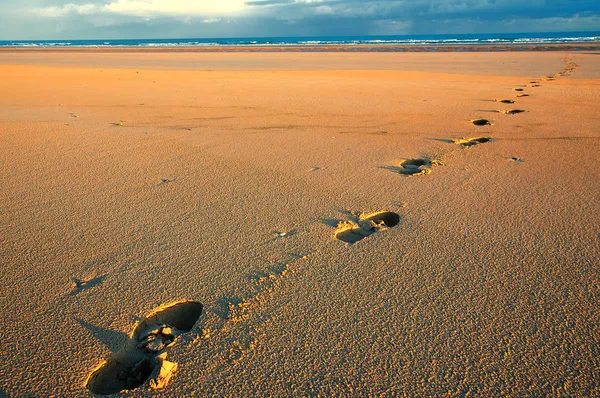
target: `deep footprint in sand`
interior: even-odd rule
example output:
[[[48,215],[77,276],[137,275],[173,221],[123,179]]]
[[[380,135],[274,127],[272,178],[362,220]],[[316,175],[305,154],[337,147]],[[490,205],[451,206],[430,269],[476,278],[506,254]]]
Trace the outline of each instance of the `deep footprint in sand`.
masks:
[[[522,88],[513,88],[513,91],[522,92],[525,90]]]
[[[504,100],[496,100],[496,102],[507,104],[513,104],[517,101],[514,100],[506,99]]]
[[[471,123],[477,126],[490,126],[492,125],[491,121],[490,121],[486,119],[473,119],[475,120],[471,120]]]
[[[351,245],[367,237],[380,231],[384,231],[397,226],[400,222],[400,217],[398,214],[391,212],[380,212],[376,213],[366,214],[361,215],[357,221],[348,221],[339,223],[335,234],[335,237],[340,240]]]
[[[192,329],[202,313],[203,305],[197,302],[186,301],[160,307],[155,310],[136,326],[126,347],[111,356],[101,365],[91,373],[86,383],[87,388],[94,394],[103,395],[115,394],[125,390],[133,390],[140,387],[149,380],[148,386],[153,389],[160,389],[166,387],[177,368],[177,364],[166,360],[166,354],[165,350],[176,342],[179,336],[188,332]]]
[[[410,159],[406,160],[400,164],[399,171],[401,174],[413,176],[424,175],[430,174],[432,165],[431,161],[429,159],[422,158],[418,159]]]
[[[480,144],[485,143],[487,143],[491,141],[491,137],[477,137],[473,138],[466,138],[454,140],[453,139],[453,143],[456,144],[460,145],[464,147],[469,147]]]
[[[526,112],[525,110],[519,109],[512,109],[508,110],[498,110],[497,112],[502,114],[513,115]]]
[[[528,97],[531,95],[527,94],[520,94],[516,96],[520,98],[523,97]]]

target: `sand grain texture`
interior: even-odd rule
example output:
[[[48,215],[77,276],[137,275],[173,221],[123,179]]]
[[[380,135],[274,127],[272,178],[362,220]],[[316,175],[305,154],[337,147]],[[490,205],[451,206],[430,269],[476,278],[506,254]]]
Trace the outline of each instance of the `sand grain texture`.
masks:
[[[132,329],[153,309],[179,300],[195,300],[205,307],[197,324],[168,348],[168,361],[177,364],[177,372],[163,371],[170,385],[156,391],[145,385],[126,396],[467,396],[600,396],[600,255],[600,56],[580,53],[356,54],[110,54],[4,53],[0,53],[0,259],[0,311],[5,330],[0,358],[0,396],[88,396],[85,381],[103,361],[127,347]],[[397,213],[398,223],[350,245],[336,238],[336,226],[363,213]],[[416,179],[394,171],[405,159],[439,159],[443,165]],[[518,108],[528,112],[512,116],[496,112],[516,108],[495,99],[517,99],[513,88],[538,80],[541,87],[523,89],[531,96],[518,98]],[[456,145],[463,138],[492,138],[478,145]],[[493,119],[493,125],[475,126],[469,120]],[[565,76],[542,80],[568,70]]]

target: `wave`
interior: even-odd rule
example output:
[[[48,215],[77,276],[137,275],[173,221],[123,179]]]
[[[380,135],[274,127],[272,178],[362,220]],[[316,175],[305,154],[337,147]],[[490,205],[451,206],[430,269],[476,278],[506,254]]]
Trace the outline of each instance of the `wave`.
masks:
[[[382,37],[302,38],[212,39],[134,40],[84,40],[58,41],[0,41],[0,47],[207,47],[230,46],[311,46],[342,45],[474,45],[497,44],[540,44],[600,42],[600,34],[594,34],[577,36],[572,34],[566,35],[547,36],[529,34],[501,35],[484,35],[473,37],[477,35],[454,36],[448,35],[440,37],[420,37],[416,36],[404,37]]]

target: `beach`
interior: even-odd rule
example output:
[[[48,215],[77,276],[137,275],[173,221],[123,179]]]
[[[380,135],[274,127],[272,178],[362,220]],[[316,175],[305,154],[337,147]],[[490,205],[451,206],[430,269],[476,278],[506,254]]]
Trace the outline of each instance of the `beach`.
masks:
[[[147,316],[181,302],[201,303],[189,313],[164,313],[163,324],[182,331],[163,352],[177,368],[160,388],[147,381],[121,395],[133,397],[158,396],[600,396],[600,53],[596,51],[414,52],[225,52],[50,50],[0,50],[0,260],[0,314],[6,328],[0,359],[0,396],[89,396],[110,389],[99,374],[119,358],[133,358]],[[125,374],[115,385],[127,384],[132,369],[121,369]],[[199,319],[189,328],[177,324],[190,317]]]

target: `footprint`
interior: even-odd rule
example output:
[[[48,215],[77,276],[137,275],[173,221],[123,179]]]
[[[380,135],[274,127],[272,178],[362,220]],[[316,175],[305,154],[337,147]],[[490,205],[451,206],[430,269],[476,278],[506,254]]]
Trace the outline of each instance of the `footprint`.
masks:
[[[400,164],[399,172],[406,175],[416,176],[419,175],[427,175],[431,173],[431,168],[432,164],[430,160],[425,158],[419,159],[412,159],[406,160]]]
[[[166,387],[177,368],[177,364],[166,360],[166,348],[174,344],[179,336],[191,330],[202,313],[203,305],[197,302],[189,301],[185,301],[157,308],[136,326],[127,345],[120,351],[114,354],[107,360],[91,373],[86,383],[87,388],[94,394],[103,395],[115,394],[125,390],[133,390],[143,385],[149,379],[149,386],[153,389],[160,389]]]
[[[517,109],[511,109],[509,110],[498,110],[497,112],[499,113],[511,115],[527,112],[525,110]]]
[[[528,97],[531,95],[527,94],[521,94],[517,95],[517,97]]]
[[[489,120],[485,119],[475,119],[470,121],[477,126],[485,126],[490,125],[491,127],[492,123]]]
[[[531,85],[527,85],[527,87],[541,87],[541,85],[539,84],[529,84]]]
[[[507,104],[513,104],[517,101],[514,100],[506,99],[504,100],[496,100],[496,102]]]
[[[444,165],[441,160],[424,158],[419,158],[417,159],[408,159],[404,161],[398,166],[381,166],[380,168],[388,170],[407,176],[418,176],[427,175],[432,172],[432,167]]]
[[[397,226],[400,222],[400,217],[398,214],[391,212],[377,212],[379,213],[363,214],[355,221],[347,221],[339,223],[335,235],[336,238],[350,245],[355,243],[375,233]]]
[[[522,92],[525,90],[522,88],[513,88],[513,91]]]
[[[489,142],[491,141],[491,137],[477,137],[473,138],[466,138],[454,140],[453,143],[456,144],[460,145],[464,147],[469,147],[480,144]]]

